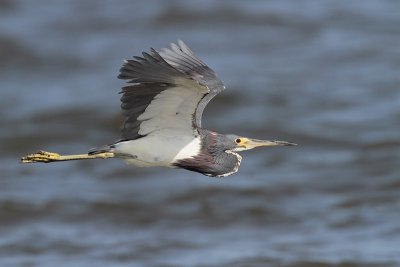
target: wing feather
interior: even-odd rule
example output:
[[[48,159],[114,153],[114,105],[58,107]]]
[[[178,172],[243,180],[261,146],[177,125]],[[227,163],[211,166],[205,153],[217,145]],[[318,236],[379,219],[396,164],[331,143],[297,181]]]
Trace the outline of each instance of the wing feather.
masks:
[[[198,135],[197,128],[201,126],[201,119],[204,108],[212,98],[224,89],[223,83],[210,68],[199,59],[195,55],[184,42],[179,40],[177,44],[171,44],[170,48],[164,48],[159,52],[151,48],[149,52],[143,52],[141,57],[134,55],[133,59],[125,60],[118,78],[128,80],[129,85],[122,88],[121,106],[125,121],[122,128],[122,139],[136,139],[156,131],[169,130],[180,131],[187,134]]]

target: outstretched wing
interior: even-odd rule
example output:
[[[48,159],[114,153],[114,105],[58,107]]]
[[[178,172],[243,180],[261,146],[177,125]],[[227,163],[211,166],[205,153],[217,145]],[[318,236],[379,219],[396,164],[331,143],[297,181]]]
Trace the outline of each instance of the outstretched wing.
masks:
[[[131,60],[125,60],[118,78],[127,80],[132,84],[122,88],[121,106],[125,120],[122,130],[122,140],[136,139],[156,131],[168,130],[179,131],[192,135],[198,136],[197,128],[201,128],[201,120],[203,111],[208,102],[225,88],[222,82],[210,68],[197,58],[184,42],[178,40],[178,44],[171,44],[171,48],[165,48],[158,52],[152,48],[148,53],[142,52],[143,57],[135,57]]]

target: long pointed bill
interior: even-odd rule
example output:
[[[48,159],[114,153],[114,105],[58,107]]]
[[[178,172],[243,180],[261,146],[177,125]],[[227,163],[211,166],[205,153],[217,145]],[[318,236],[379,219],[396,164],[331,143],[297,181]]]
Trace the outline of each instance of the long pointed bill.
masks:
[[[296,146],[297,144],[284,141],[266,140],[251,139],[247,139],[245,143],[244,144],[246,148],[247,149],[251,149],[256,147],[267,146]]]

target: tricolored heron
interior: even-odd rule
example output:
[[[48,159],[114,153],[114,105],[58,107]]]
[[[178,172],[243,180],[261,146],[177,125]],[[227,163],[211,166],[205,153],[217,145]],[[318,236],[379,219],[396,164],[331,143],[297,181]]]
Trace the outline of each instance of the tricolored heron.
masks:
[[[237,152],[263,146],[290,146],[296,144],[283,141],[259,140],[239,136],[232,134],[221,134],[202,128],[201,123],[203,110],[210,100],[226,88],[211,68],[198,59],[182,40],[176,44],[172,43],[170,47],[157,51],[151,48],[149,52],[143,52],[141,57],[125,60],[118,77],[127,81],[130,84],[122,88],[121,107],[125,119],[122,129],[122,138],[115,143],[90,150],[87,154],[61,156],[56,153],[41,151],[22,158],[22,162],[26,163],[35,162],[48,162],[115,157],[124,159],[127,163],[142,167],[158,166],[188,169],[208,176],[225,177],[238,171],[242,158]]]

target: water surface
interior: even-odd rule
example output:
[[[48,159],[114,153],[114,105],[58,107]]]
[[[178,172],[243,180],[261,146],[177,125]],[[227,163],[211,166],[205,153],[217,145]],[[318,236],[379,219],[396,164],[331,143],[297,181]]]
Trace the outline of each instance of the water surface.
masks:
[[[291,267],[338,266],[400,266],[400,137],[400,4],[396,1],[309,1],[152,1],[94,1],[36,2],[19,0],[0,2],[0,126],[0,266],[184,266],[203,267],[226,266],[287,266]],[[298,147],[268,149],[245,152],[240,173],[225,179],[215,179],[182,170],[140,169],[127,166],[117,160],[78,162],[22,166],[17,160],[21,155],[42,149],[66,153],[80,153],[90,148],[117,140],[121,121],[118,90],[124,84],[115,78],[123,60],[151,47],[160,48],[179,38],[188,43],[198,56],[217,72],[229,89],[214,99],[205,113],[204,126],[217,131],[267,139],[279,139],[300,143]]]

